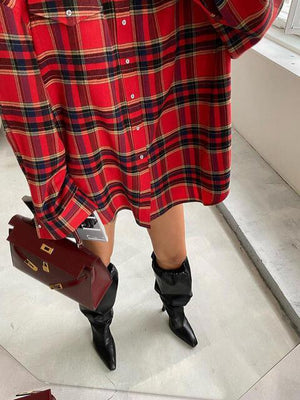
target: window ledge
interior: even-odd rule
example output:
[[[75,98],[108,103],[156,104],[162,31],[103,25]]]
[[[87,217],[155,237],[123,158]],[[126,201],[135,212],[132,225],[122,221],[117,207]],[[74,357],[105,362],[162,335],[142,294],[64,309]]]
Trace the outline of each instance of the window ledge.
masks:
[[[252,49],[260,54],[265,57],[276,63],[290,72],[300,77],[300,41],[298,37],[291,37],[294,35],[284,35],[280,29],[272,26],[261,40],[257,44],[252,47]]]
[[[277,27],[274,25],[272,25],[267,32],[265,36],[266,37],[282,45],[292,51],[300,55],[300,36],[296,34],[286,34],[284,33],[284,29]]]

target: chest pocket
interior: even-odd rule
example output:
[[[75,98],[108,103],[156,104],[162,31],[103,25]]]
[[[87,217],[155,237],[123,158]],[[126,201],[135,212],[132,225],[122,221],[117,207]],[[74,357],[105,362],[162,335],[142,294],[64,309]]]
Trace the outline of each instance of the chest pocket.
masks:
[[[29,14],[31,15],[31,19],[38,19],[42,18],[48,20],[48,22],[58,22],[66,25],[73,26],[82,21],[93,19],[102,14],[103,8],[100,0],[81,0],[69,1],[67,6],[63,0],[48,0],[44,1],[38,0],[27,0]]]

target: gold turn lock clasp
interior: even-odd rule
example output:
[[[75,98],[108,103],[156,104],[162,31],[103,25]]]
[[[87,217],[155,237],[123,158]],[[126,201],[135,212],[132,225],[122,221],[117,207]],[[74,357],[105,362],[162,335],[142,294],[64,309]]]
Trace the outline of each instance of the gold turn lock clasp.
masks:
[[[38,268],[31,260],[27,259],[23,261],[25,262],[25,264],[33,270],[36,271],[38,271]]]
[[[54,249],[55,248],[52,248],[46,244],[44,243],[43,243],[40,248],[42,250],[48,253],[48,254],[52,254],[52,253]]]
[[[63,289],[63,287],[61,283],[57,283],[55,284],[51,284],[48,286],[52,289]]]
[[[44,271],[49,273],[50,271],[49,270],[49,266],[47,262],[43,261],[43,263],[42,267]]]

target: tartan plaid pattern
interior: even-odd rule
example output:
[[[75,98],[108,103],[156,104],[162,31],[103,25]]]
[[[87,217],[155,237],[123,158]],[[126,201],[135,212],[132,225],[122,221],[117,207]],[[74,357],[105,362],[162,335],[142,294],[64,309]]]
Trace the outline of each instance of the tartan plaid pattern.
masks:
[[[218,33],[220,38],[224,44],[228,53],[232,59],[236,59],[261,40],[281,10],[285,0],[195,0],[198,4],[205,5],[211,23]]]
[[[111,221],[119,210],[125,208],[132,210],[136,223],[144,227],[150,227],[150,221],[161,215],[175,204],[191,201],[198,201],[207,206],[222,202],[229,194],[231,159],[231,59],[237,58],[261,39],[279,12],[284,0],[152,0],[74,0],[67,3],[60,0],[0,0],[0,112],[7,139],[27,180],[36,212],[35,220],[38,238],[61,239],[77,228],[95,209],[104,224]]]

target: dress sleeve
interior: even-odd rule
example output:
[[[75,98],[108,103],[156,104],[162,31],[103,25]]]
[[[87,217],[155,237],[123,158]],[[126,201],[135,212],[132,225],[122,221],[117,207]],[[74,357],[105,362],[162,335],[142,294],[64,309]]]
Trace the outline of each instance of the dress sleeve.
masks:
[[[0,116],[2,120],[6,137],[22,170],[28,183],[35,210],[35,221],[38,238],[51,239],[62,239],[75,230],[98,206],[80,190],[68,173],[66,162],[66,150],[64,145],[62,133],[51,107],[37,61],[29,26],[29,17],[25,0],[0,0]]]
[[[281,10],[284,0],[193,0],[205,11],[212,25],[217,31],[231,58],[235,59],[242,55],[246,51],[260,41],[270,27]]]
[[[18,0],[0,0],[0,5],[3,5],[7,7],[12,8],[15,6]]]

